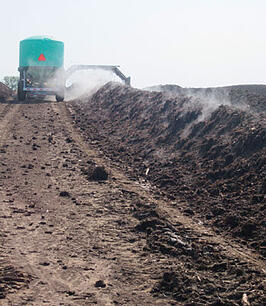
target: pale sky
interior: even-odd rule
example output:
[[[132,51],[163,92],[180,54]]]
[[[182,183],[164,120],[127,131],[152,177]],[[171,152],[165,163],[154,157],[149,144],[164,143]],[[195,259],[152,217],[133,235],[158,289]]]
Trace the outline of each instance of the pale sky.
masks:
[[[160,84],[175,84],[185,87],[199,87],[218,86],[238,84],[266,84],[266,0],[22,0],[0,0],[0,34],[1,39],[0,48],[0,80],[6,75],[17,75],[19,41],[32,35],[51,35],[65,43],[65,69],[74,64],[99,64],[120,65],[121,71],[132,79],[132,86],[140,88]]]

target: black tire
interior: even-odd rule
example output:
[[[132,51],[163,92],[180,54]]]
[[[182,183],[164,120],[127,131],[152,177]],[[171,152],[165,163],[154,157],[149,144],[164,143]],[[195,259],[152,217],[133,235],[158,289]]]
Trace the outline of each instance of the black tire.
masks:
[[[23,89],[23,81],[19,81],[18,84],[18,91],[17,93],[18,101],[25,101],[26,97],[26,93]]]
[[[57,102],[61,102],[64,101],[64,96],[58,95],[56,95],[56,100]]]
[[[56,94],[56,100],[57,102],[61,102],[64,101],[65,93],[65,89],[66,88],[62,87],[60,89]]]

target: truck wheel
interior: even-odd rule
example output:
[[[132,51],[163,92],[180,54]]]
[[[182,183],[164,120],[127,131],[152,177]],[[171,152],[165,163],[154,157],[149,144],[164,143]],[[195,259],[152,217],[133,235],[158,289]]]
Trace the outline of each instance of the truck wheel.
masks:
[[[56,95],[56,100],[57,102],[61,102],[64,101],[64,96],[58,95]]]
[[[56,94],[56,100],[57,102],[61,102],[64,101],[65,93],[65,88],[63,87],[61,87]]]
[[[18,100],[21,101],[25,101],[26,97],[26,93],[23,89],[23,81],[19,81],[18,84],[18,94],[17,92]]]

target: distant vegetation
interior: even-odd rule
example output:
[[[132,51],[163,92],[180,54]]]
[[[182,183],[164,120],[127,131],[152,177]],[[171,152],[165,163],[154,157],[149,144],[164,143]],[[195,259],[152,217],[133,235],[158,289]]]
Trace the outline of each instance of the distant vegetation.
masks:
[[[2,82],[6,85],[11,89],[15,91],[17,89],[17,85],[18,83],[19,77],[15,76],[6,76],[4,77]]]

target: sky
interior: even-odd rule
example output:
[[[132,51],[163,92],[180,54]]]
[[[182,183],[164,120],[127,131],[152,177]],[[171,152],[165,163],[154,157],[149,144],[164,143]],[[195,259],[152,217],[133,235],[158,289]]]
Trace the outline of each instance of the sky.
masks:
[[[126,75],[131,77],[133,87],[143,88],[147,86],[163,84],[176,84],[183,87],[208,87],[241,84],[266,84],[266,0],[260,0],[22,0],[0,0],[1,7],[0,28],[0,79],[7,75],[18,75],[19,41],[34,35],[50,35],[65,43],[65,69],[74,64],[86,64],[119,65],[122,72]]]

